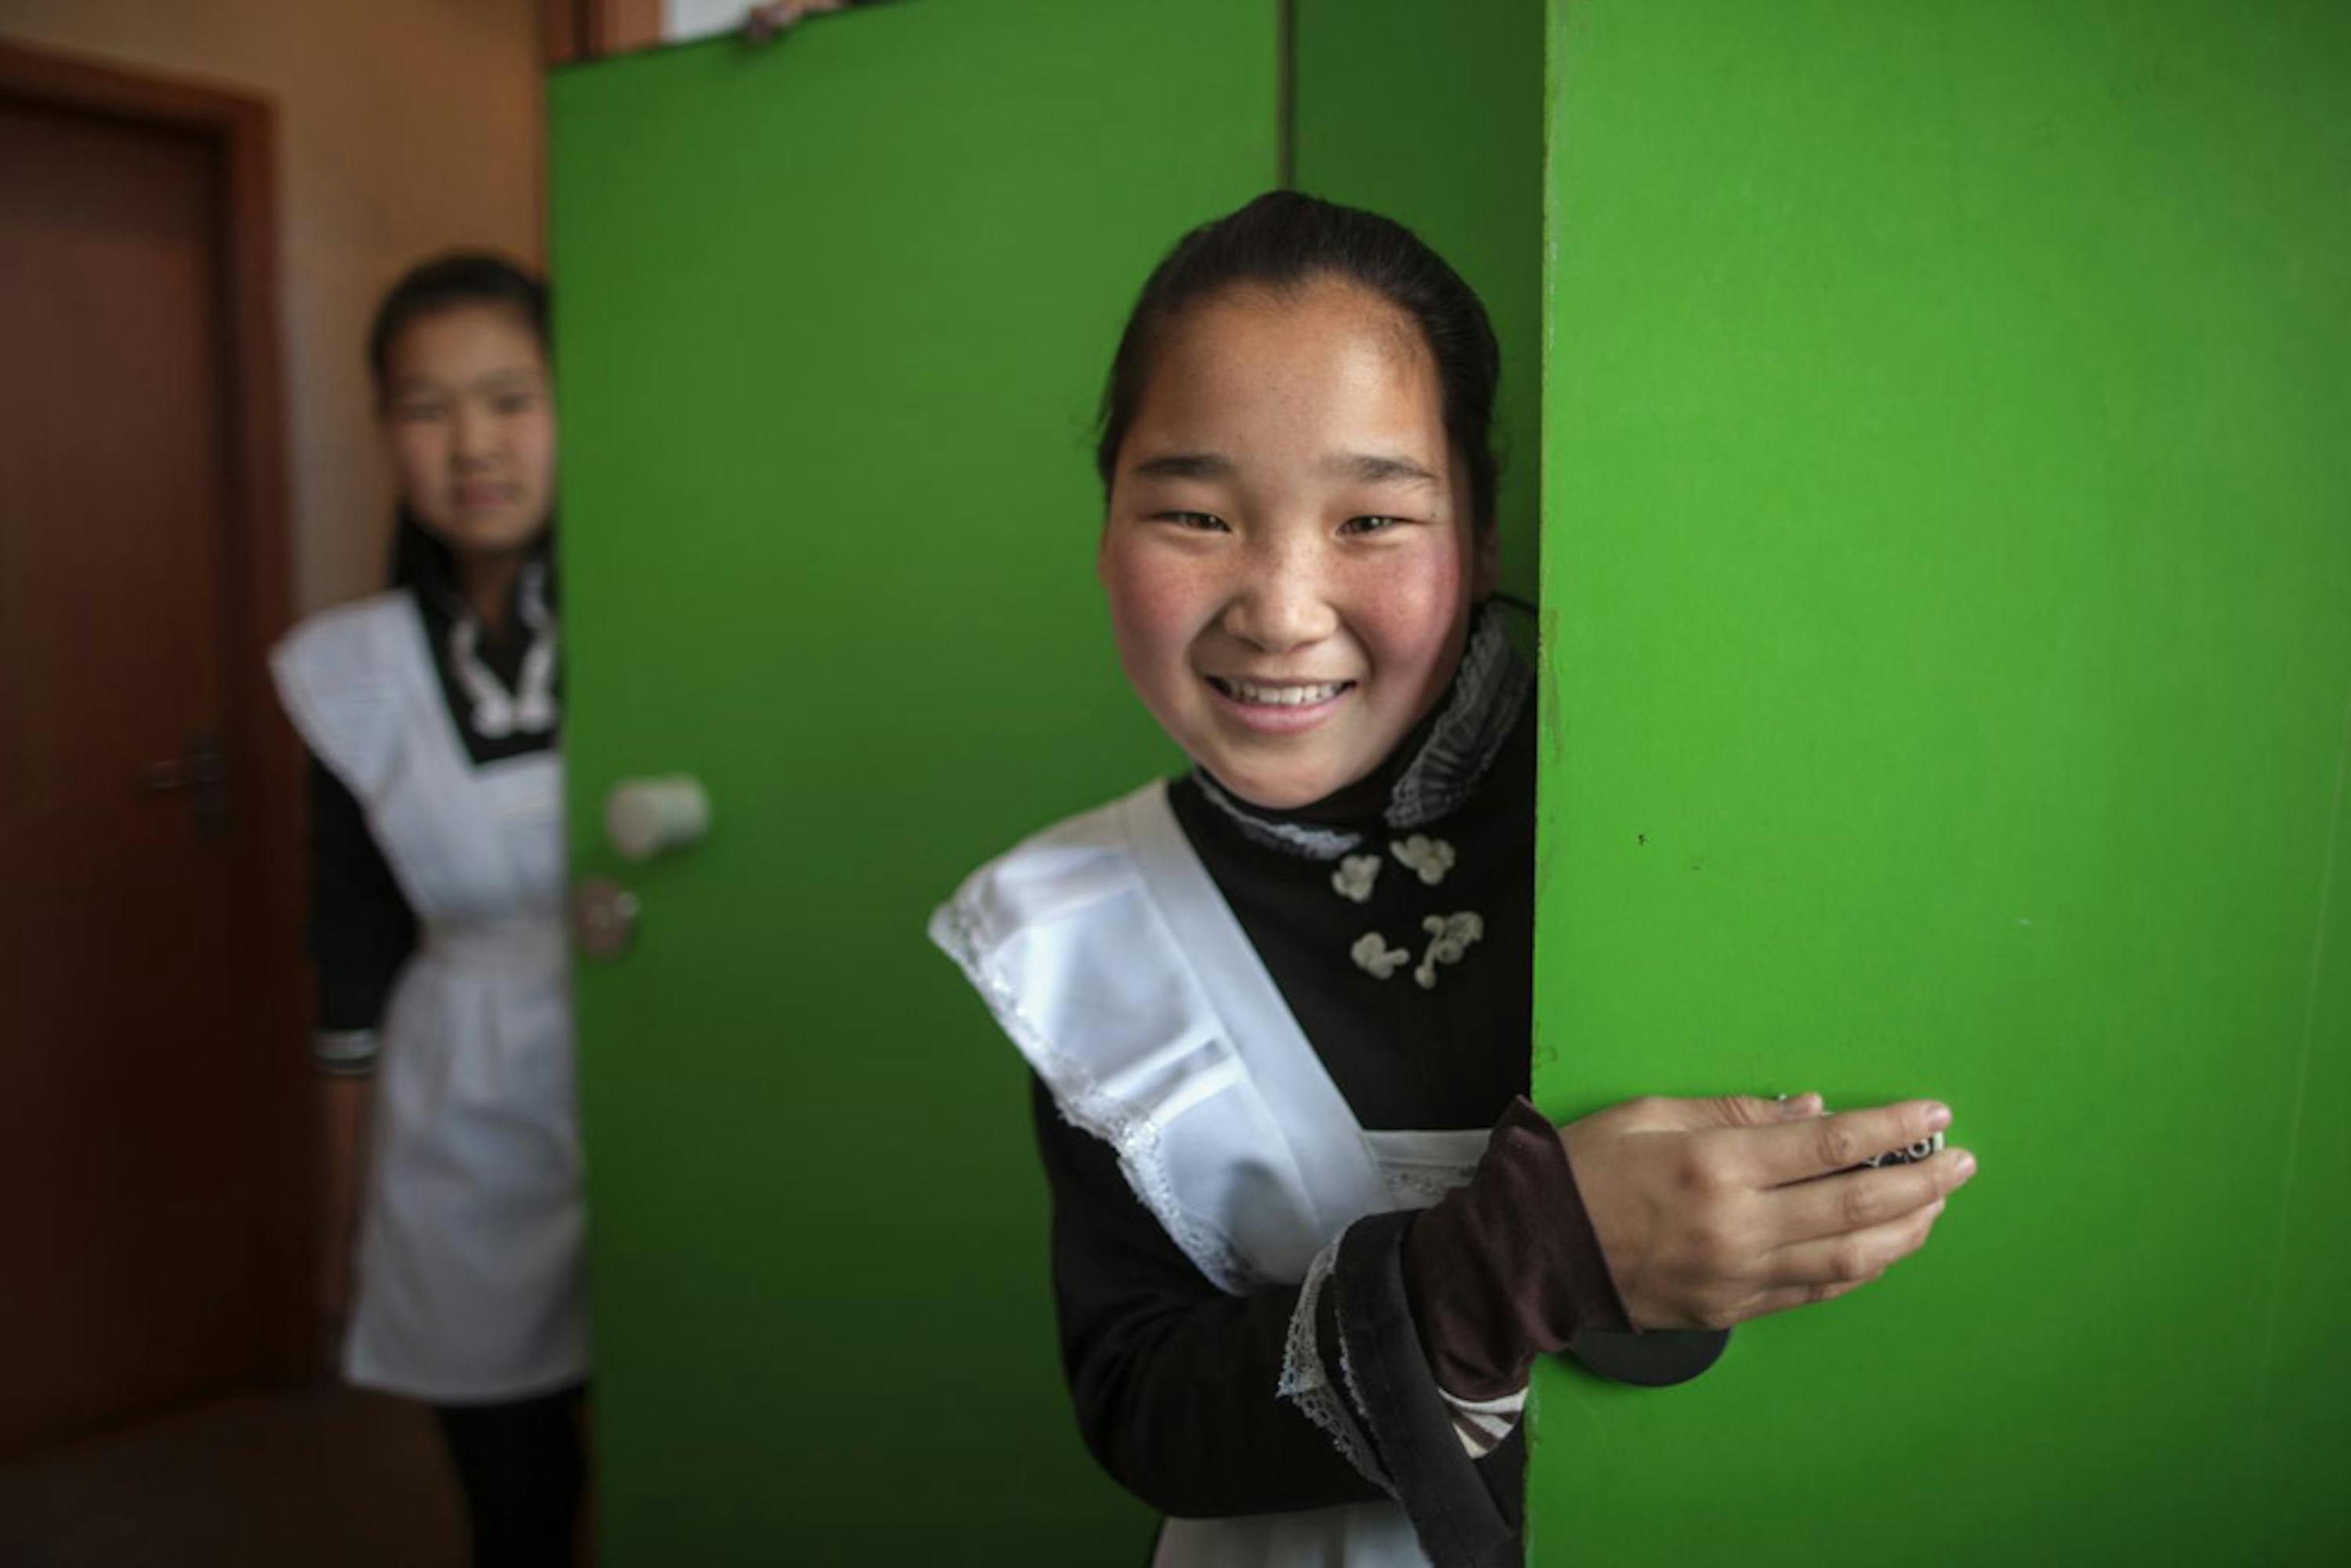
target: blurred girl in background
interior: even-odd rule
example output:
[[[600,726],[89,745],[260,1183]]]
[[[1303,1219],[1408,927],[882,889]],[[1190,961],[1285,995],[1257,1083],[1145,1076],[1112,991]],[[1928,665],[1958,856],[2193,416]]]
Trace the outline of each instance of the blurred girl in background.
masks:
[[[582,1214],[565,936],[559,667],[551,529],[556,453],[546,290],[535,277],[495,256],[457,254],[417,266],[381,302],[368,344],[381,423],[400,487],[390,590],[307,620],[273,654],[279,694],[313,758],[310,949],[318,968],[318,1036],[329,1155],[321,1298],[350,1382],[433,1406],[465,1494],[477,1564],[569,1563],[584,1487],[582,1392],[590,1361],[581,1283]]]

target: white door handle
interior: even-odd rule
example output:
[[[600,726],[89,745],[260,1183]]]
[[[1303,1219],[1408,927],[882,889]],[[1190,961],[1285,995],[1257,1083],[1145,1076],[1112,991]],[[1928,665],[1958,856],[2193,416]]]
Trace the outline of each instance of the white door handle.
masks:
[[[711,806],[700,782],[687,774],[622,779],[614,785],[606,797],[604,817],[608,839],[618,854],[630,862],[643,862],[700,841],[708,831]]]

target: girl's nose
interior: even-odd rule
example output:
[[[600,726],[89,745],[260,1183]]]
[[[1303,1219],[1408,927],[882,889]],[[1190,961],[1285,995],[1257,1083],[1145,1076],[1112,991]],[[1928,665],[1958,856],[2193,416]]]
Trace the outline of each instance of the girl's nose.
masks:
[[[1320,641],[1336,632],[1339,618],[1311,545],[1275,543],[1249,553],[1220,621],[1225,632],[1274,654]]]
[[[496,454],[497,440],[496,420],[488,411],[461,404],[455,414],[454,434],[454,453],[461,462],[484,462]]]

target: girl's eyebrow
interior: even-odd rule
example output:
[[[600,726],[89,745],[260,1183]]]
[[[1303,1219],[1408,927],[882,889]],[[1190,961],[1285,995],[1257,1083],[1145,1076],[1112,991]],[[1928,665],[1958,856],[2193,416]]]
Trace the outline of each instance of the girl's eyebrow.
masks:
[[[465,382],[451,382],[428,375],[407,375],[395,380],[387,391],[391,397],[435,394],[450,390],[496,391],[504,386],[522,384],[536,386],[540,380],[540,373],[531,367],[517,365],[491,370]]]
[[[1334,454],[1322,461],[1320,466],[1326,476],[1369,484],[1395,483],[1431,485],[1437,483],[1437,476],[1417,462],[1401,455],[1362,454]]]
[[[1228,458],[1212,453],[1176,453],[1155,456],[1136,464],[1131,472],[1135,477],[1204,480],[1228,479],[1234,476],[1235,466]]]
[[[1336,454],[1323,459],[1318,466],[1326,476],[1361,483],[1397,483],[1428,485],[1438,483],[1437,476],[1414,459],[1397,455]],[[1135,464],[1131,472],[1135,477],[1203,480],[1229,479],[1237,471],[1232,460],[1213,453],[1176,453],[1156,455]]]

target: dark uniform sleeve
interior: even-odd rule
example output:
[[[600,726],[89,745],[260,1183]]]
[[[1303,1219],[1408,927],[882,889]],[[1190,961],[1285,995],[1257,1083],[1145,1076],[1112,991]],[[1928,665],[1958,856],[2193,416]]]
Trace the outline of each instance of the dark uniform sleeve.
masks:
[[[1434,1561],[1441,1565],[1515,1563],[1523,1443],[1517,1434],[1477,1461],[1463,1448],[1416,1333],[1404,1282],[1401,1249],[1411,1214],[1377,1215],[1349,1228],[1321,1300],[1318,1343],[1329,1387],[1343,1390],[1388,1487],[1358,1471],[1327,1434],[1278,1391],[1300,1289],[1292,1285],[1228,1295],[1202,1274],[1132,1192],[1108,1145],[1063,1121],[1042,1082],[1034,1085],[1034,1121],[1053,1202],[1052,1267],[1064,1367],[1083,1439],[1100,1464],[1132,1492],[1168,1515],[1200,1518],[1314,1509],[1395,1496],[1404,1503]]]
[[[377,1029],[392,983],[417,944],[417,922],[369,827],[363,810],[350,790],[315,757],[310,764],[311,853],[308,948],[317,968],[316,1027],[322,1039],[352,1036]],[[322,1051],[319,1064],[331,1070],[366,1065],[336,1059]]]

